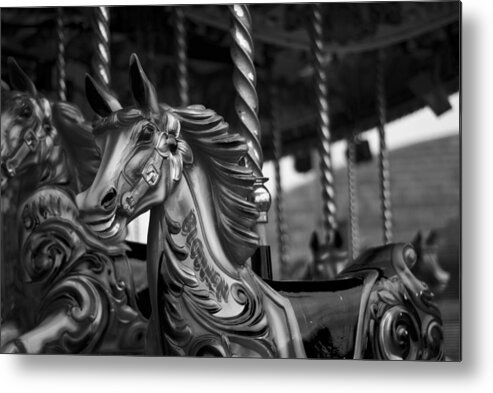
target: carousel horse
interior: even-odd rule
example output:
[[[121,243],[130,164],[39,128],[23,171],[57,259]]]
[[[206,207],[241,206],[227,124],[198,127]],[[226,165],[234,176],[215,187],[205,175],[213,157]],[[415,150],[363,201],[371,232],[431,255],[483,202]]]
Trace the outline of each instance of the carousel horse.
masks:
[[[48,219],[54,220],[61,211],[60,204],[75,207],[75,194],[90,185],[99,165],[100,155],[91,132],[91,127],[76,106],[63,102],[52,102],[38,92],[34,84],[12,58],[8,60],[11,89],[2,84],[1,146],[2,202],[2,235],[3,240],[2,255],[4,292],[2,298],[2,306],[1,351],[34,353],[56,351],[118,353],[119,348],[111,345],[110,335],[118,336],[122,333],[108,332],[101,340],[102,344],[87,346],[88,333],[83,333],[88,327],[74,317],[69,331],[85,339],[69,346],[62,344],[66,332],[54,316],[53,304],[57,304],[60,315],[67,314],[67,304],[57,301],[49,302],[51,292],[70,281],[65,268],[77,264],[68,258],[50,274],[50,280],[45,280],[41,272],[53,266],[52,259],[60,257],[57,245],[53,244],[49,255],[42,249],[27,255],[33,237],[40,237],[44,227],[41,223]],[[125,302],[113,304],[111,310],[104,310],[102,318],[90,325],[90,333],[95,337],[110,326],[115,315],[130,304],[135,307],[132,297],[130,279],[133,275],[125,267],[128,260],[115,254],[113,273],[101,278],[101,287],[107,287],[107,292],[100,291],[98,302],[110,304],[111,292],[123,278],[127,292]],[[140,325],[145,320],[136,311],[128,320]],[[104,251],[106,246],[92,242],[89,248],[92,252]],[[26,220],[26,212],[33,210],[36,205],[39,212],[32,219]],[[78,213],[73,212],[71,218],[77,220]],[[27,230],[34,235],[25,236]],[[43,304],[39,304],[40,298],[44,298]],[[44,247],[50,243],[45,239]],[[134,349],[130,353],[140,353]],[[63,218],[58,216],[63,225]],[[119,254],[125,253],[121,248]]]
[[[113,95],[90,77],[86,76],[86,94],[92,107],[102,118],[96,122],[93,132],[102,151],[102,163],[91,187],[76,197],[81,217],[94,234],[108,245],[119,245],[125,237],[127,223],[145,211],[151,209],[147,250],[148,277],[152,311],[147,344],[148,354],[198,356],[254,357],[309,357],[407,359],[440,359],[442,355],[440,312],[431,301],[429,291],[409,272],[416,255],[411,245],[399,244],[377,248],[352,265],[353,270],[333,281],[307,282],[267,282],[253,273],[248,260],[258,245],[258,236],[253,230],[259,212],[249,199],[255,180],[250,168],[240,165],[248,150],[243,136],[229,130],[228,124],[214,111],[199,105],[175,108],[158,103],[156,91],[144,72],[135,54],[130,61],[130,82],[136,106],[123,108]]]
[[[411,242],[417,254],[417,260],[411,270],[416,277],[428,285],[433,293],[437,295],[441,294],[446,288],[450,278],[450,274],[441,267],[438,259],[438,255],[437,235],[435,231],[431,231],[425,238],[419,231]],[[330,247],[325,244],[320,243],[317,233],[313,232],[310,244],[313,257],[313,264],[309,266],[304,275],[303,279],[311,280],[316,279],[330,279],[336,276],[342,271],[349,266],[350,263],[347,257],[347,253],[341,249],[341,242],[336,242],[334,246]]]
[[[94,142],[90,125],[76,106],[65,102],[52,102],[38,92],[34,84],[13,59],[9,58],[8,62],[10,79],[13,90],[2,87],[1,130],[1,181],[2,193],[8,190],[15,190],[17,186],[32,192],[32,188],[45,184],[65,186],[77,193],[89,186],[99,166],[100,154]],[[12,186],[8,183],[17,180],[25,184]]]
[[[428,235],[424,237],[419,230],[411,243],[414,247],[417,253],[417,261],[412,270],[413,274],[419,279],[427,284],[430,288],[432,292],[438,295],[444,292],[450,279],[450,274],[441,267],[438,257],[438,234],[434,231],[430,231]]]
[[[21,281],[18,266],[19,244],[17,234],[19,207],[25,198],[43,184],[48,184],[67,187],[76,193],[82,189],[77,186],[75,168],[80,167],[86,176],[81,179],[88,183],[96,172],[99,160],[94,142],[82,144],[80,139],[91,142],[92,136],[77,108],[64,103],[57,107],[38,91],[31,80],[12,58],[8,58],[8,67],[11,90],[6,83],[2,83],[1,98],[1,154],[2,232],[3,243],[2,252],[3,276],[2,280],[4,291],[2,310],[2,317],[10,322],[2,325],[2,332],[8,331],[12,333],[18,331],[9,325],[27,326],[32,324],[32,316],[27,312],[18,313],[19,309],[31,308],[23,300],[26,287]],[[67,146],[74,144],[82,145],[80,152],[87,153],[82,157],[67,154],[61,143]],[[62,125],[71,124],[70,131],[56,123],[56,117]],[[11,337],[11,334],[4,334],[4,341]]]
[[[333,245],[324,244],[320,242],[317,232],[315,230],[312,234],[310,241],[310,248],[312,252],[313,259],[312,263],[308,265],[306,270],[302,278],[304,280],[325,280],[335,278],[349,263],[347,251],[342,248],[342,238],[339,232],[336,231],[334,243]]]

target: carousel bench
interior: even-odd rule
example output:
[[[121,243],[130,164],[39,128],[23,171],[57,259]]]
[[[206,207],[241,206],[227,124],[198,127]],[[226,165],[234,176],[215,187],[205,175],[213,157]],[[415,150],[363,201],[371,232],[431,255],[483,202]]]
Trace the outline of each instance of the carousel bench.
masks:
[[[425,284],[418,280],[410,271],[416,261],[416,253],[411,245],[401,244],[392,244],[384,246],[372,248],[363,253],[350,267],[346,269],[334,280],[320,281],[264,281],[289,300],[296,314],[307,356],[311,358],[380,358],[387,359],[442,358],[440,341],[442,336],[440,314],[438,310],[430,301],[433,296]]]

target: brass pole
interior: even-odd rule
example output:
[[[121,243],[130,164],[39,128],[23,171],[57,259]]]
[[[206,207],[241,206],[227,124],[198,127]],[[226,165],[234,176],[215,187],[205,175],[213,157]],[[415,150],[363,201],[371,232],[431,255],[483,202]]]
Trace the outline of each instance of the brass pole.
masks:
[[[385,124],[386,122],[386,101],[384,76],[385,58],[385,53],[383,49],[378,52],[376,80],[377,86],[378,128],[379,140],[379,177],[381,204],[381,210],[383,229],[383,240],[385,244],[392,242],[392,221],[391,202],[390,179],[390,173],[388,152],[386,144]]]
[[[257,232],[260,238],[260,245],[266,245],[265,223],[267,223],[267,215],[271,200],[270,194],[263,184],[266,179],[262,176],[263,156],[260,142],[261,138],[261,132],[258,114],[258,97],[256,89],[257,76],[254,64],[254,45],[252,37],[252,24],[250,12],[247,5],[236,4],[229,6],[232,17],[232,26],[230,32],[233,41],[231,47],[231,55],[234,67],[233,76],[233,82],[236,93],[235,102],[235,108],[238,120],[237,128],[240,134],[247,140],[248,152],[245,165],[250,168],[258,179],[251,199],[256,203],[260,214],[257,223]]]
[[[110,22],[110,16],[108,7],[95,7],[93,10],[92,27],[93,25],[93,43],[94,51],[92,63],[93,73],[96,75],[100,82],[107,86],[110,84],[110,32],[109,28]]]
[[[347,163],[348,186],[349,202],[349,234],[350,238],[349,255],[349,261],[351,262],[355,260],[359,253],[359,231],[358,214],[357,191],[357,183],[356,162],[355,137],[353,134],[347,141],[348,158]]]
[[[180,7],[175,7],[175,47],[177,59],[177,81],[178,93],[181,106],[187,106],[189,103],[189,94],[188,73],[187,62],[188,64],[187,51],[187,41],[185,25],[185,19],[183,9]]]
[[[327,74],[323,61],[325,50],[324,46],[322,12],[321,11],[322,5],[318,3],[311,6],[312,14],[311,46],[315,72],[314,77],[315,87],[317,100],[318,118],[319,151],[322,191],[323,214],[322,218],[325,235],[325,241],[328,245],[333,244],[337,227],[333,171],[331,159],[331,153],[330,144],[331,140],[329,118],[328,96],[327,85]]]
[[[57,60],[56,64],[57,74],[57,93],[59,101],[66,101],[66,75],[65,68],[66,64],[65,59],[65,41],[63,21],[63,8],[58,6],[57,11],[56,23],[57,41]]]
[[[270,125],[273,141],[273,149],[275,177],[275,184],[276,194],[275,198],[276,216],[276,224],[278,244],[278,251],[280,258],[281,266],[286,266],[288,262],[288,238],[284,210],[284,206],[280,161],[282,157],[282,134],[278,122],[279,111],[278,94],[278,90],[272,78],[269,88],[270,114]]]

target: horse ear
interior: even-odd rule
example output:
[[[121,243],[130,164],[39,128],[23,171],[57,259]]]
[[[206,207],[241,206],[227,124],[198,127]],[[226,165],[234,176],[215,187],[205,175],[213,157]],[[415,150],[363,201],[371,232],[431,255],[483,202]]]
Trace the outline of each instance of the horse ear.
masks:
[[[418,246],[420,245],[422,240],[422,236],[421,231],[418,231],[415,236],[411,242],[413,245]]]
[[[112,95],[109,91],[93,79],[90,75],[86,74],[85,84],[86,96],[91,107],[97,114],[103,117],[107,116],[113,112],[120,110],[122,107],[117,98]]]
[[[320,247],[320,244],[317,232],[315,231],[313,231],[310,241],[310,247],[314,253],[315,252],[318,251]]]
[[[139,108],[146,112],[155,113],[159,113],[159,105],[155,88],[149,80],[143,70],[137,55],[133,53],[130,58],[130,81],[133,95],[136,103]]]
[[[430,246],[436,244],[438,240],[438,235],[437,231],[431,229],[425,241],[426,244]]]
[[[10,88],[8,84],[2,79],[1,81],[0,79],[0,82],[1,90],[8,91],[10,91]]]
[[[10,81],[12,86],[14,90],[16,90],[29,93],[34,96],[37,95],[37,89],[32,81],[12,57],[9,57],[7,63],[8,61],[8,68]]]

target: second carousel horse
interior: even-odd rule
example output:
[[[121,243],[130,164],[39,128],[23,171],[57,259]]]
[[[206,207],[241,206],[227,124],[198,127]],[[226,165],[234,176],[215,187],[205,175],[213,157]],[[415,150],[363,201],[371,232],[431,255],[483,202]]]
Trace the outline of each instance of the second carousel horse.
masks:
[[[76,106],[63,102],[52,102],[38,92],[33,83],[13,59],[9,59],[9,70],[12,90],[2,86],[2,202],[3,209],[2,236],[3,241],[2,254],[3,271],[7,273],[3,279],[4,284],[2,326],[2,352],[15,352],[44,353],[51,352],[142,353],[144,336],[141,331],[139,339],[130,339],[136,327],[146,326],[146,321],[136,310],[130,271],[122,249],[113,249],[113,256],[104,255],[107,248],[99,243],[88,241],[78,217],[73,196],[89,185],[99,166],[100,155],[91,132],[91,128]],[[102,307],[99,317],[89,323],[69,311],[83,298],[86,309]],[[75,282],[92,277],[88,282],[100,290],[92,290],[93,296],[88,298],[80,284],[72,287],[64,301],[54,295],[63,289],[67,290],[74,281],[74,271],[81,275]],[[61,232],[81,234],[79,241],[61,248],[56,236],[47,229],[51,225]],[[99,255],[108,269],[103,269],[97,276],[83,258],[84,254]],[[116,339],[126,334],[128,343],[124,346]],[[123,316],[125,322],[122,327],[116,321]],[[115,288],[120,288],[120,292],[115,295]]]

